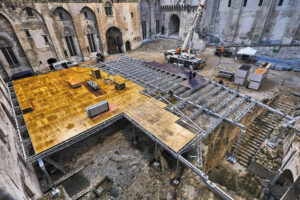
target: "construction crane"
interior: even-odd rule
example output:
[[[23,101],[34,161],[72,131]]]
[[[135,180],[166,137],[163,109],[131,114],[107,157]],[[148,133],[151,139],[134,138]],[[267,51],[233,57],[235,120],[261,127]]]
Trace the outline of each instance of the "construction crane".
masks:
[[[186,67],[191,67],[192,65],[193,69],[198,69],[203,67],[206,63],[206,62],[199,58],[197,58],[195,53],[193,52],[192,47],[192,40],[197,22],[201,20],[203,10],[206,0],[201,0],[201,3],[200,3],[195,16],[190,27],[181,49],[176,49],[168,50],[168,51],[164,53],[166,60],[171,63],[177,63],[182,64]]]

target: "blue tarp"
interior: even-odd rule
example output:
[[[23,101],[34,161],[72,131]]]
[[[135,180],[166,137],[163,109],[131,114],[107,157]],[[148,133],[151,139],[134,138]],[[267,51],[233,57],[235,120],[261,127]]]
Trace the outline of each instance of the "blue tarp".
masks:
[[[298,72],[300,72],[300,59],[288,60],[286,60],[274,58],[259,56],[255,56],[256,61],[257,59],[258,64],[265,62],[272,63],[271,68],[271,69],[282,70],[292,70]]]

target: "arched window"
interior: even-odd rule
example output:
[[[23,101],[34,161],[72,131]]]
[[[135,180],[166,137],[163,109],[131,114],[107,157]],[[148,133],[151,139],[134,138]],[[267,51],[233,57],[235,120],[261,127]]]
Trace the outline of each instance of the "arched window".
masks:
[[[28,7],[25,8],[25,9],[27,16],[32,17],[34,16],[32,9]]]
[[[64,31],[65,40],[69,50],[70,56],[76,56],[77,54],[73,40],[73,38],[71,32],[69,28],[65,28]]]
[[[87,36],[89,44],[89,48],[91,52],[96,52],[96,50],[97,52],[95,43],[94,39],[94,35],[91,27],[89,25],[87,28]]]
[[[12,44],[11,44],[4,38],[0,37],[0,48],[2,53],[10,67],[14,67],[20,64],[19,63],[19,62],[16,57],[13,51],[13,47]]]
[[[112,16],[113,15],[112,10],[112,3],[109,1],[108,0],[105,4],[105,12],[106,16]]]

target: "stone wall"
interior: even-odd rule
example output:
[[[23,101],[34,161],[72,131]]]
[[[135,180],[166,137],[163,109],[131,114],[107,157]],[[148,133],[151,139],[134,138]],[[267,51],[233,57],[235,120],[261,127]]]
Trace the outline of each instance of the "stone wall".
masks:
[[[207,142],[207,149],[204,154],[203,152],[205,167],[203,171],[208,172],[218,165],[224,157],[225,156],[230,154],[233,148],[235,143],[241,132],[240,133],[240,128],[239,128],[227,123],[223,123],[206,139],[205,140],[205,145]],[[255,108],[255,109],[251,111],[239,122],[247,127],[250,123],[251,124],[255,117],[261,113],[262,109],[260,108]]]
[[[21,71],[30,70],[34,72],[45,72],[49,71],[49,59],[58,60],[73,60],[79,62],[86,60],[95,59],[97,51],[107,55],[109,45],[114,45],[114,41],[111,43],[107,43],[106,32],[113,27],[119,30],[122,35],[122,41],[118,41],[121,45],[121,52],[126,51],[125,42],[130,43],[131,49],[134,49],[142,43],[140,15],[140,4],[138,0],[132,1],[101,1],[86,3],[84,0],[77,3],[61,3],[54,1],[50,3],[41,3],[37,1],[28,2],[20,1],[13,1],[0,3],[0,44],[12,47],[13,52],[18,62],[16,66],[9,63],[2,50],[0,52],[0,60],[9,76]],[[149,16],[149,38],[151,38],[152,30],[155,24],[154,9],[154,1],[149,1],[149,9],[152,9]],[[107,14],[105,9],[109,4],[112,10],[111,14]],[[88,34],[92,34],[95,45],[91,44]],[[66,40],[72,40],[69,44]],[[159,1],[155,4],[159,5]]]
[[[9,102],[9,98],[7,90],[4,82],[0,76],[0,78],[0,139],[0,200],[2,195],[1,193],[5,193],[5,195],[9,195],[15,199],[30,199],[33,197],[35,198],[41,196],[41,193],[38,182],[35,176],[32,166],[27,166],[25,165],[21,155],[22,155],[19,149],[18,139],[12,115],[12,109]]]
[[[221,42],[236,44],[242,44],[247,45],[251,44],[272,43],[290,44],[299,43],[300,33],[300,14],[299,10],[300,6],[300,1],[294,0],[284,0],[282,5],[279,5],[279,1],[275,0],[264,0],[260,6],[258,1],[248,1],[244,6],[244,1],[238,0],[227,0],[208,0],[206,4],[198,33],[203,37],[209,35],[213,35],[220,39]],[[195,0],[185,1],[179,1],[162,0],[163,15],[166,15],[166,20],[165,24],[169,23],[169,17],[170,13],[175,13],[179,15],[182,22],[181,24],[179,38],[183,38],[186,30],[186,26],[190,26],[189,20],[194,17],[194,13],[188,13],[198,6],[199,1]]]

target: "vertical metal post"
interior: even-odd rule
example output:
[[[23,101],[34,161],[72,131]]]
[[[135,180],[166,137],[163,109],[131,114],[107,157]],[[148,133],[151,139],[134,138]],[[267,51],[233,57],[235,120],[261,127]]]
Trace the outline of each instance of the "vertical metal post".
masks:
[[[56,187],[56,186],[53,180],[50,176],[46,169],[46,168],[42,159],[38,159],[38,162],[39,166],[44,173],[48,182],[50,183],[52,190],[52,195],[53,197],[57,197],[61,195],[59,194],[61,194],[59,189],[57,188]]]
[[[173,184],[177,186],[179,183],[179,159],[177,158],[176,174],[174,181],[173,179]]]
[[[155,168],[159,167],[160,163],[159,165],[158,158],[158,147],[157,140],[155,140],[155,153],[154,151],[155,155],[155,163],[154,161],[153,165]]]
[[[135,135],[135,127],[132,123],[133,135],[133,145],[136,145],[137,143]]]
[[[155,143],[155,159],[157,163],[158,161],[158,146],[156,141]]]

